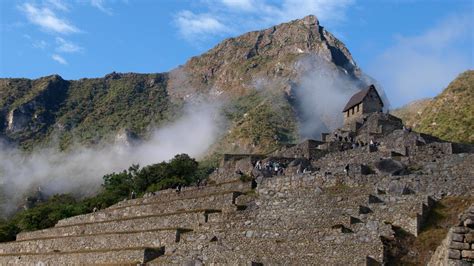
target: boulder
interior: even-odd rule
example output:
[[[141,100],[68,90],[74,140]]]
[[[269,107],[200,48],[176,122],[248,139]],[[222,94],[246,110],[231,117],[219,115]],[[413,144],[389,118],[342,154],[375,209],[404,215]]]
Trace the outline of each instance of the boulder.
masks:
[[[401,175],[408,174],[408,171],[406,166],[402,163],[396,160],[390,159],[383,159],[375,163],[376,170],[381,174]]]

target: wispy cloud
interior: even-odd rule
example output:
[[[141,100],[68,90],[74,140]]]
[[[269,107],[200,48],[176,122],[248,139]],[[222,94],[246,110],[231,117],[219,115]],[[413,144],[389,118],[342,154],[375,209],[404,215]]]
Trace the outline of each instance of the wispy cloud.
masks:
[[[177,14],[176,19],[176,24],[181,35],[194,42],[197,37],[201,38],[205,33],[206,37],[222,35],[224,33],[239,33],[280,23],[295,19],[301,18],[310,14],[315,14],[324,24],[336,24],[345,20],[347,9],[354,4],[355,0],[284,0],[277,3],[267,0],[208,0],[203,2],[207,11],[200,13],[193,13],[189,11],[182,11]]]
[[[269,6],[265,9],[267,18],[275,23],[300,18],[309,14],[313,14],[317,16],[319,20],[323,21],[326,23],[333,23],[343,21],[346,17],[346,9],[356,1],[352,0],[284,0],[280,6]]]
[[[64,2],[60,0],[47,0],[46,3],[53,8],[63,11],[69,11],[69,9],[68,5]]]
[[[113,15],[113,13],[112,9],[105,6],[105,0],[91,0],[90,2],[92,6],[107,14],[108,15]]]
[[[66,40],[60,37],[56,37],[56,42],[58,46],[56,49],[57,52],[69,53],[73,53],[82,51],[83,49],[83,48],[77,45],[72,42]]]
[[[59,18],[51,9],[44,7],[36,7],[34,4],[26,3],[18,7],[25,14],[30,22],[38,26],[42,29],[48,32],[63,34],[76,33],[81,31],[76,27],[64,19]]]
[[[394,44],[377,56],[369,66],[368,72],[378,80],[385,88],[395,107],[429,95],[434,96],[445,87],[461,72],[473,67],[472,49],[463,49],[463,47],[473,47],[472,33],[474,29],[470,15],[459,15],[446,18],[436,25],[416,36],[396,36]]]
[[[68,63],[63,57],[57,54],[53,54],[51,57],[53,60],[63,65],[67,65]]]
[[[243,10],[248,11],[254,10],[257,4],[254,0],[221,0],[222,4],[223,4],[231,8],[235,8]]]
[[[32,45],[35,48],[41,49],[45,49],[48,45],[48,43],[46,41],[42,40],[37,40],[33,42]]]
[[[196,38],[196,37],[205,38],[207,34],[220,34],[228,30],[226,26],[219,21],[219,19],[209,14],[195,14],[190,11],[186,10],[180,12],[175,19],[180,31],[181,35],[187,39],[192,40]]]

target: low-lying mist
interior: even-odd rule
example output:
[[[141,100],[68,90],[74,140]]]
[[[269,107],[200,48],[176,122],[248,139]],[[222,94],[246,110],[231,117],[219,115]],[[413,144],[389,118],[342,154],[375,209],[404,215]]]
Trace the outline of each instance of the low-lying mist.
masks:
[[[120,141],[100,148],[77,146],[69,152],[59,152],[54,148],[43,149],[29,154],[25,154],[17,149],[4,145],[0,146],[0,194],[4,199],[0,198],[0,217],[5,216],[16,210],[28,191],[33,191],[40,187],[42,192],[48,195],[60,193],[71,193],[76,196],[86,196],[94,194],[100,187],[103,175],[125,169],[132,164],[138,164],[142,166],[170,159],[178,153],[186,153],[193,157],[198,157],[206,152],[209,147],[223,131],[223,120],[218,111],[220,107],[218,104],[207,104],[200,103],[186,106],[182,117],[166,126],[154,130],[149,139],[132,146]]]
[[[302,74],[300,83],[294,89],[294,97],[296,101],[296,107],[299,118],[299,134],[302,139],[308,138],[319,139],[321,133],[331,131],[342,126],[343,120],[343,115],[342,111],[345,105],[353,94],[371,84],[375,85],[385,104],[388,108],[388,101],[382,88],[371,78],[362,73],[357,78],[350,75],[343,69],[336,66],[325,59],[315,55],[303,58],[297,62],[297,67]]]

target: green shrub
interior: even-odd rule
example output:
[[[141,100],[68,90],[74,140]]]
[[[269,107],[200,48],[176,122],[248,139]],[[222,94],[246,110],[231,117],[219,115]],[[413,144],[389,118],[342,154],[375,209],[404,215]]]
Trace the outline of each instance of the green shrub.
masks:
[[[210,164],[206,163],[200,164],[194,159],[185,154],[178,154],[174,158],[167,162],[163,162],[151,165],[141,168],[137,165],[132,165],[128,169],[121,172],[108,174],[103,177],[104,182],[101,190],[96,196],[80,200],[76,200],[73,196],[65,194],[51,196],[47,201],[37,204],[33,208],[21,211],[16,214],[7,221],[0,220],[0,242],[11,241],[15,239],[16,234],[22,231],[26,231],[37,230],[54,226],[60,220],[69,217],[90,212],[95,208],[103,209],[112,205],[124,199],[128,199],[133,191],[137,196],[149,191],[155,191],[175,187],[179,185],[190,185],[206,178],[211,173],[214,168]]]

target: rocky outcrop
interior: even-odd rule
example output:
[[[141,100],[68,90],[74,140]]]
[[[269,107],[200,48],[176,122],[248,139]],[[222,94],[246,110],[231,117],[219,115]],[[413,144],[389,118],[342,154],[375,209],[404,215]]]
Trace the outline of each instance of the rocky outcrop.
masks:
[[[127,128],[131,134],[144,133],[149,125],[156,124],[164,120],[175,111],[170,111],[172,104],[169,100],[166,91],[167,74],[126,74],[112,73],[103,78],[97,79],[83,79],[75,81],[66,81],[56,75],[46,77],[35,80],[19,79],[0,79],[0,104],[4,104],[0,110],[0,134],[24,147],[31,148],[38,143],[50,141],[53,136],[63,149],[71,144],[73,135],[80,142],[90,144],[109,137],[112,141],[114,136],[122,128]]]
[[[9,108],[9,110],[6,116],[6,135],[10,137],[15,137],[19,139],[24,139],[29,138],[36,134],[45,132],[55,121],[55,116],[66,96],[68,92],[68,86],[69,82],[64,80],[59,75],[55,75],[41,79],[39,84],[20,100],[14,102]],[[20,136],[19,138],[15,136]]]
[[[214,96],[231,95],[240,95],[247,90],[254,88],[259,79],[264,80],[270,86],[285,90],[289,93],[291,89],[291,81],[295,82],[304,71],[298,61],[308,55],[315,55],[325,60],[335,67],[340,69],[351,77],[358,77],[360,71],[347,48],[336,38],[322,27],[315,16],[310,15],[306,17],[259,31],[250,32],[234,38],[228,38],[201,56],[191,58],[184,66],[171,71],[170,88],[170,94],[180,97],[185,97],[197,91],[206,92]]]
[[[115,143],[121,144],[126,146],[130,146],[138,142],[139,141],[139,137],[133,132],[127,129],[121,129],[123,130],[119,130],[115,136]]]
[[[405,165],[399,161],[388,158],[387,159],[383,159],[375,163],[376,168],[379,172],[384,174],[399,175],[407,174],[408,172]]]

